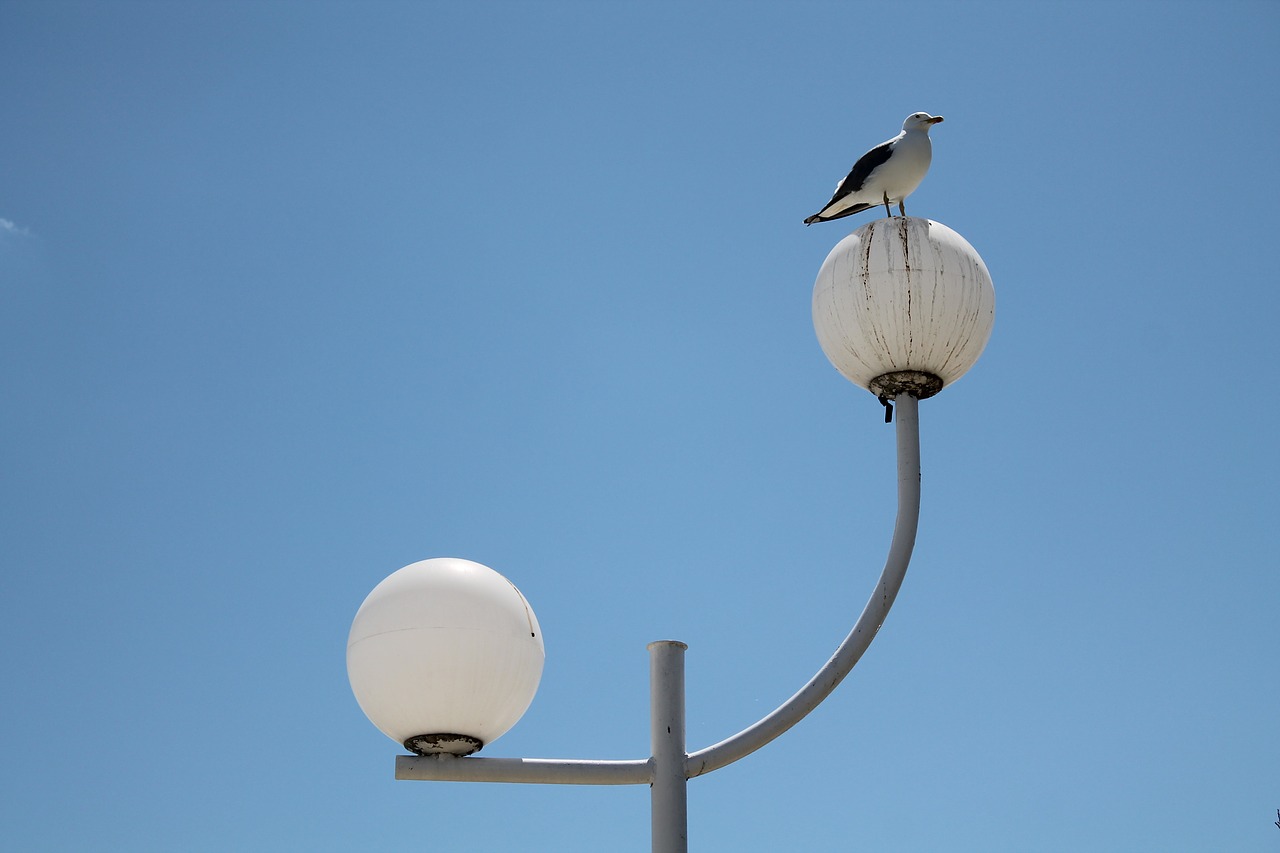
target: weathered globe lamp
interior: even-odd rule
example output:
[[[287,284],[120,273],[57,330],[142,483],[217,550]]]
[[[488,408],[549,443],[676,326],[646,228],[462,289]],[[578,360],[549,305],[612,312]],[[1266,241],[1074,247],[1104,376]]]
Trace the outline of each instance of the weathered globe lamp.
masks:
[[[813,319],[819,343],[829,360],[846,378],[885,401],[906,393],[918,400],[933,396],[967,372],[979,358],[991,333],[994,317],[994,290],[985,263],[969,243],[947,226],[924,219],[897,217],[873,221],[848,235],[831,251],[820,269],[813,293]]]
[[[898,505],[893,536],[883,572],[854,627],[819,671],[787,701],[755,724],[718,743],[691,753],[685,747],[684,643],[669,640],[650,643],[651,757],[620,761],[470,757],[512,727],[531,702],[542,671],[543,647],[540,628],[527,601],[509,581],[482,565],[459,559],[426,560],[400,569],[377,586],[358,610],[349,636],[347,660],[351,686],[363,711],[380,730],[415,754],[396,756],[396,779],[584,784],[649,784],[653,852],[687,852],[687,781],[741,759],[781,735],[821,702],[853,668],[882,625],[902,583],[915,542],[920,500],[918,401],[938,394],[972,368],[992,333],[995,294],[987,268],[972,246],[949,227],[921,218],[893,217],[871,221],[842,240],[824,260],[813,291],[813,318],[818,340],[829,361],[850,381],[874,394],[891,414],[896,405]]]

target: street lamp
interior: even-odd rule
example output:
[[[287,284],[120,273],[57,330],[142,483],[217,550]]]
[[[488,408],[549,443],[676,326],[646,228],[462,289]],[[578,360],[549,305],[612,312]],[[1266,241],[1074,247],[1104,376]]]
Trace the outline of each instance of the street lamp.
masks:
[[[824,261],[813,290],[813,317],[818,340],[829,360],[847,379],[877,396],[890,416],[896,403],[898,506],[893,536],[882,575],[852,630],[817,674],[781,706],[755,724],[718,743],[689,754],[685,746],[684,643],[667,639],[649,644],[651,757],[631,760],[527,759],[467,757],[507,731],[529,706],[542,673],[542,634],[530,605],[513,585],[492,569],[460,559],[425,560],[396,571],[373,590],[357,612],[348,641],[348,673],[356,698],[373,724],[416,755],[397,755],[395,777],[402,780],[510,782],[601,785],[650,784],[653,853],[687,852],[687,782],[748,755],[784,733],[820,704],[853,668],[882,625],[903,581],[916,537],[920,496],[918,403],[956,381],[976,362],[990,335],[994,317],[994,289],[984,262],[961,236],[942,224],[909,216],[873,220],[841,240]]]
[[[349,635],[347,659],[351,687],[363,711],[379,729],[414,753],[468,755],[501,736],[517,722],[533,700],[543,669],[544,649],[540,628],[532,609],[517,588],[495,571],[466,559],[439,558],[418,562],[398,570],[375,587],[358,610]]]

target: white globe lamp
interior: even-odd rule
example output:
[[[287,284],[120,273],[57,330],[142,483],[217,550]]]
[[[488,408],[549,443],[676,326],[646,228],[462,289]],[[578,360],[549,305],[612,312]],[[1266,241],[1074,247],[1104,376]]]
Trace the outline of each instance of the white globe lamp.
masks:
[[[827,256],[816,280],[813,296],[813,319],[819,343],[830,362],[850,381],[885,400],[904,392],[923,400],[960,378],[978,360],[990,336],[994,319],[994,288],[986,265],[973,247],[955,231],[940,223],[913,217],[891,217],[874,220],[845,237]]]
[[[389,737],[417,754],[471,754],[508,731],[529,707],[541,678],[545,654],[540,626],[525,597],[504,576],[478,563],[458,558],[436,558],[407,565],[379,583],[360,606],[351,627],[347,649],[348,676],[357,701],[369,720]]]

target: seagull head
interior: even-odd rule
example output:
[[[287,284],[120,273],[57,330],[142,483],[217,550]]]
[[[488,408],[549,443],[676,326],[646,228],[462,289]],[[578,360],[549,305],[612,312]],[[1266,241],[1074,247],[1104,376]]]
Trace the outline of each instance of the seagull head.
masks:
[[[925,112],[917,112],[907,117],[902,126],[903,131],[922,131],[927,133],[931,126],[944,120],[942,116],[933,116]]]

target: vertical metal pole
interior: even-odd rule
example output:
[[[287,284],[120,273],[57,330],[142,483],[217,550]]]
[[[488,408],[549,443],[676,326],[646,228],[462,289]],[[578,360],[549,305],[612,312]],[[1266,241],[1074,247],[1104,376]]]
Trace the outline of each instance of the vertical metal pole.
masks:
[[[651,740],[653,771],[651,791],[651,832],[653,853],[687,853],[687,782],[685,740],[685,696],[684,653],[688,646],[682,642],[666,640],[649,643],[651,686]]]

